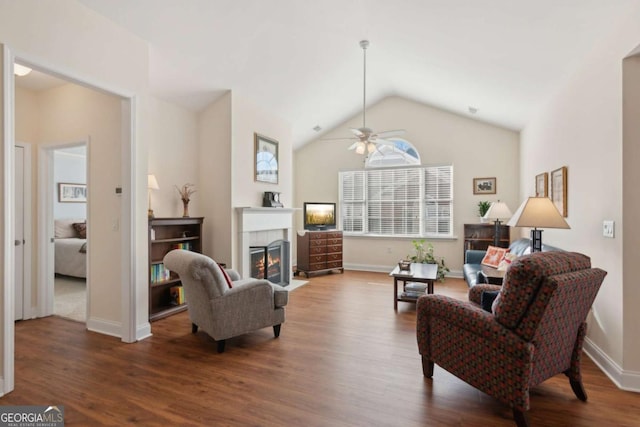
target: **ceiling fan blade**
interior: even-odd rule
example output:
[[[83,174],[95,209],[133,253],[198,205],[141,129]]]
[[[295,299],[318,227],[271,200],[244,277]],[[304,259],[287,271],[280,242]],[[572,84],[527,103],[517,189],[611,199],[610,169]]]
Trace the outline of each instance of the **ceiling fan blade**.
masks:
[[[361,138],[365,136],[365,132],[364,134],[360,129],[350,128],[351,132],[359,138]]]
[[[380,138],[387,138],[391,137],[404,135],[406,131],[403,129],[399,129],[395,130],[391,130],[379,132],[376,135]]]
[[[395,142],[381,138],[377,138],[374,142],[375,144],[380,145],[385,145],[393,147],[395,146]]]
[[[351,137],[338,137],[336,138],[322,138],[318,140],[323,141],[332,141],[341,140],[346,141],[353,140],[357,140],[357,138]]]
[[[359,141],[354,143],[348,147],[348,150],[354,150],[357,146],[359,142]]]

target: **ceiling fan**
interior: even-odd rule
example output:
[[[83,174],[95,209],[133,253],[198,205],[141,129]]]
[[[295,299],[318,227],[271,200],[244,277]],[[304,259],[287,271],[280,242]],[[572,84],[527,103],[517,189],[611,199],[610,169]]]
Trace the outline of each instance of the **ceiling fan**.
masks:
[[[394,142],[385,138],[403,135],[405,131],[401,129],[378,132],[375,132],[370,128],[366,126],[366,51],[370,44],[368,40],[363,40],[358,43],[363,50],[364,65],[363,92],[363,107],[362,112],[363,122],[362,127],[349,129],[355,135],[351,137],[333,138],[340,140],[356,140],[348,149],[353,150],[358,154],[371,153],[377,150],[379,145],[383,145],[394,146]]]

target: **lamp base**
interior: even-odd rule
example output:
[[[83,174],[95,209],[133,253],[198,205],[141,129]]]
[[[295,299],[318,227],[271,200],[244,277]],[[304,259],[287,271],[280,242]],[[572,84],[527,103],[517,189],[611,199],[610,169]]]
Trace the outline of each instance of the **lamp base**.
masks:
[[[542,250],[542,231],[544,230],[539,230],[535,228],[531,231],[531,249],[532,253],[535,252],[541,252]]]

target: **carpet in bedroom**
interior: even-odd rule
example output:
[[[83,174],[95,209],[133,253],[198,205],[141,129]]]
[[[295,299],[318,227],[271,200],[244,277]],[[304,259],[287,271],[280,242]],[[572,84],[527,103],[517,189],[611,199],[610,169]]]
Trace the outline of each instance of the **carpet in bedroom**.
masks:
[[[81,322],[86,322],[86,280],[84,279],[66,276],[55,276],[54,307],[54,314],[62,317]]]

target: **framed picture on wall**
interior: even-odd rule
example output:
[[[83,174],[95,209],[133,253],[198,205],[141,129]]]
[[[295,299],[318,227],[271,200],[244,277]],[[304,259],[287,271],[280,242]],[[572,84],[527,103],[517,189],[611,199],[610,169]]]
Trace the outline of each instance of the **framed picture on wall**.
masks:
[[[535,197],[548,197],[548,174],[549,173],[545,172],[535,176]]]
[[[551,199],[560,213],[561,213],[563,217],[567,217],[568,212],[567,207],[567,167],[562,167],[551,172]]]
[[[495,177],[489,178],[473,178],[473,194],[496,194],[496,186],[497,182]]]
[[[87,199],[87,184],[63,183],[58,183],[58,201],[62,203],[86,203]]]
[[[254,143],[255,181],[260,182],[272,183],[277,184],[278,180],[279,167],[278,160],[278,142],[274,140],[254,132]]]

